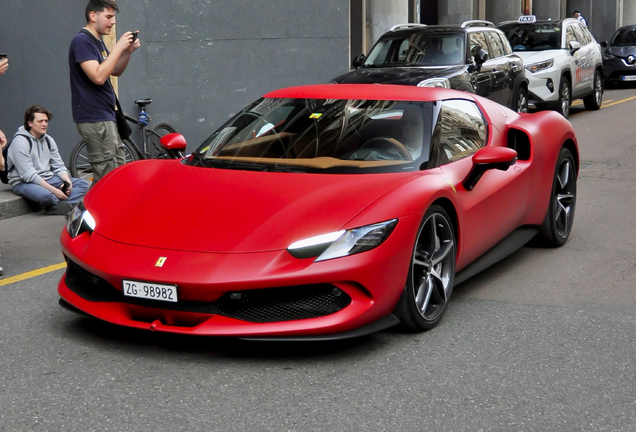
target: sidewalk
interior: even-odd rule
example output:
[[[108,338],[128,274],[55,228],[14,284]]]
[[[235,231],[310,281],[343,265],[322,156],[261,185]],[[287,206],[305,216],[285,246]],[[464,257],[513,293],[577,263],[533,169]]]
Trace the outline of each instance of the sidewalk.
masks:
[[[32,212],[33,210],[27,203],[25,199],[14,194],[12,191],[10,186],[6,184],[0,183],[0,220],[26,214]]]

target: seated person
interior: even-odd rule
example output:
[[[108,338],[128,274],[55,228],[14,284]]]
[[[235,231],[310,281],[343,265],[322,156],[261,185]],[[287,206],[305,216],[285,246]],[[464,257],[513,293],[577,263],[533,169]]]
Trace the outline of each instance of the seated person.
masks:
[[[407,105],[404,109],[401,121],[402,129],[402,134],[401,138],[403,143],[409,151],[413,160],[418,159],[422,153],[424,134],[424,122],[420,109],[412,105]]]
[[[55,141],[46,133],[52,114],[43,106],[33,105],[26,110],[24,125],[20,127],[10,144],[7,155],[8,182],[12,187],[14,193],[37,203],[44,207],[46,214],[67,214],[73,209],[74,205],[82,199],[88,189],[88,184],[84,179],[71,178],[61,158]],[[67,187],[62,191],[66,181]]]

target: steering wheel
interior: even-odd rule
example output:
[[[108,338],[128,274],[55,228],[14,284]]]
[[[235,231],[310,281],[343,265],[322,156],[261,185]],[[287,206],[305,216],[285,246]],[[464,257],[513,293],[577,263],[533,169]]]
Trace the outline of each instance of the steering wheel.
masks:
[[[370,147],[375,148],[381,151],[386,154],[394,155],[398,155],[400,157],[395,159],[402,159],[407,161],[411,161],[413,160],[410,152],[405,145],[400,142],[396,139],[387,137],[375,137],[368,140],[358,148],[361,149],[366,147]]]

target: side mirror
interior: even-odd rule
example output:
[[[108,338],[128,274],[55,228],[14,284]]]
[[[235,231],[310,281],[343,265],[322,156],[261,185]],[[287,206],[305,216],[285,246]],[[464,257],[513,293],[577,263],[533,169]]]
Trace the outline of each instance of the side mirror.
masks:
[[[606,48],[608,46],[608,42],[606,41],[601,41],[600,44],[601,47]]]
[[[486,171],[494,169],[505,171],[517,161],[517,151],[506,147],[485,147],[476,152],[472,158],[473,165],[471,170],[462,183],[465,189],[469,191],[473,189],[477,183]]]
[[[476,52],[475,59],[476,63],[480,66],[484,63],[489,59],[489,55],[487,51],[482,48]]]
[[[352,67],[355,69],[359,68],[361,66],[365,63],[366,59],[366,57],[363,53],[359,54],[352,60]]]
[[[186,141],[183,135],[179,133],[169,133],[160,138],[160,142],[161,146],[169,150],[180,151],[185,151],[186,147]]]
[[[577,41],[570,41],[569,43],[570,49],[570,53],[572,54],[579,50],[581,48],[581,44]]]

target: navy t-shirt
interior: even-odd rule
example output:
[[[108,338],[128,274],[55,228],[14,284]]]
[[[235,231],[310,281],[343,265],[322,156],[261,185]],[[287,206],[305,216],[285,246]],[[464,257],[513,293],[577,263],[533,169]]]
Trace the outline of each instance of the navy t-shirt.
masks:
[[[115,110],[116,100],[114,91],[108,79],[103,85],[98,85],[91,81],[81,67],[80,63],[90,60],[95,60],[101,63],[110,54],[102,41],[81,31],[72,40],[69,51],[69,60],[73,118],[76,123],[87,122],[115,121]]]

